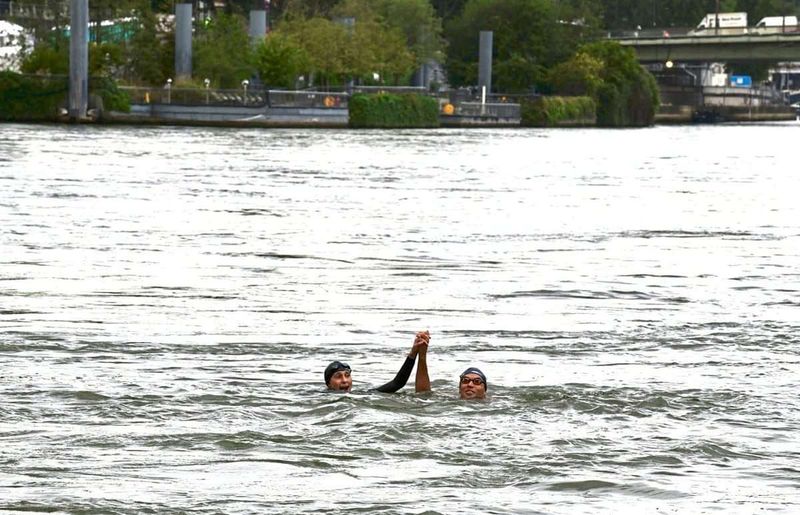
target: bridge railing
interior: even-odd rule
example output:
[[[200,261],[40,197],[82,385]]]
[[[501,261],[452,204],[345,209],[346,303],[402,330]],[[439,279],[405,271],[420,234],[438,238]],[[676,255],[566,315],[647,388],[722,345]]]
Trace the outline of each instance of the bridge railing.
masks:
[[[636,39],[653,39],[679,37],[687,37],[692,29],[692,27],[668,27],[666,28],[649,28],[626,30],[614,30],[606,32],[606,38],[615,40]]]

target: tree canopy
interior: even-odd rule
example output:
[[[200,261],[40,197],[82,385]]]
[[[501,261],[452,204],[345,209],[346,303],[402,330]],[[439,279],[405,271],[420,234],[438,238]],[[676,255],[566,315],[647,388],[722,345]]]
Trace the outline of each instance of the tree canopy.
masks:
[[[544,82],[546,69],[568,58],[581,43],[594,34],[594,29],[586,19],[580,22],[570,19],[563,19],[562,15],[570,13],[571,5],[559,6],[552,0],[469,0],[464,7],[462,14],[445,25],[445,34],[449,43],[447,65],[448,76],[452,85],[468,85],[477,83],[478,67],[478,33],[483,30],[494,31],[493,44],[494,51],[493,82],[497,91],[512,92],[527,91],[532,86]]]

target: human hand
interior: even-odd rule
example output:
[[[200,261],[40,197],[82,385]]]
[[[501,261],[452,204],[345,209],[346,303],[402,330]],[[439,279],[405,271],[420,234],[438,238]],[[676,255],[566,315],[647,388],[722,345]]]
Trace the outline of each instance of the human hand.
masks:
[[[430,333],[426,330],[417,333],[412,348],[411,354],[415,356],[419,354],[426,355],[428,345],[430,341]]]

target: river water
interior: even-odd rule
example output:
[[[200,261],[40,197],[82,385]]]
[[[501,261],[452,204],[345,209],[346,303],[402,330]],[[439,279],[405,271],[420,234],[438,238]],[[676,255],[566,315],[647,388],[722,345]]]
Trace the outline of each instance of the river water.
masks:
[[[800,334],[800,176],[796,149],[799,123],[610,130],[505,130],[361,131],[82,127],[1,125],[0,134],[0,510],[72,513],[619,513],[714,513],[797,512],[800,508]],[[396,395],[368,391],[393,377],[420,329],[430,330],[431,395],[415,395],[412,381]],[[489,378],[487,402],[458,401],[456,377],[468,365],[480,366]],[[321,371],[334,358],[353,365],[354,393],[346,395],[325,392]]]

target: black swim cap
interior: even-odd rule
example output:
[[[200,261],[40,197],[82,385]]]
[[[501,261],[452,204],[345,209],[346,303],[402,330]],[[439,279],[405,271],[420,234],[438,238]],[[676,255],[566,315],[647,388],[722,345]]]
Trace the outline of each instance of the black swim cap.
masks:
[[[332,376],[337,372],[341,370],[345,370],[350,371],[351,369],[349,365],[345,363],[338,361],[332,361],[327,367],[324,372],[325,385],[328,385]]]
[[[479,369],[475,367],[470,367],[460,374],[460,379],[469,374],[475,374],[479,376],[483,381],[485,390],[488,390],[488,385],[485,374]]]

